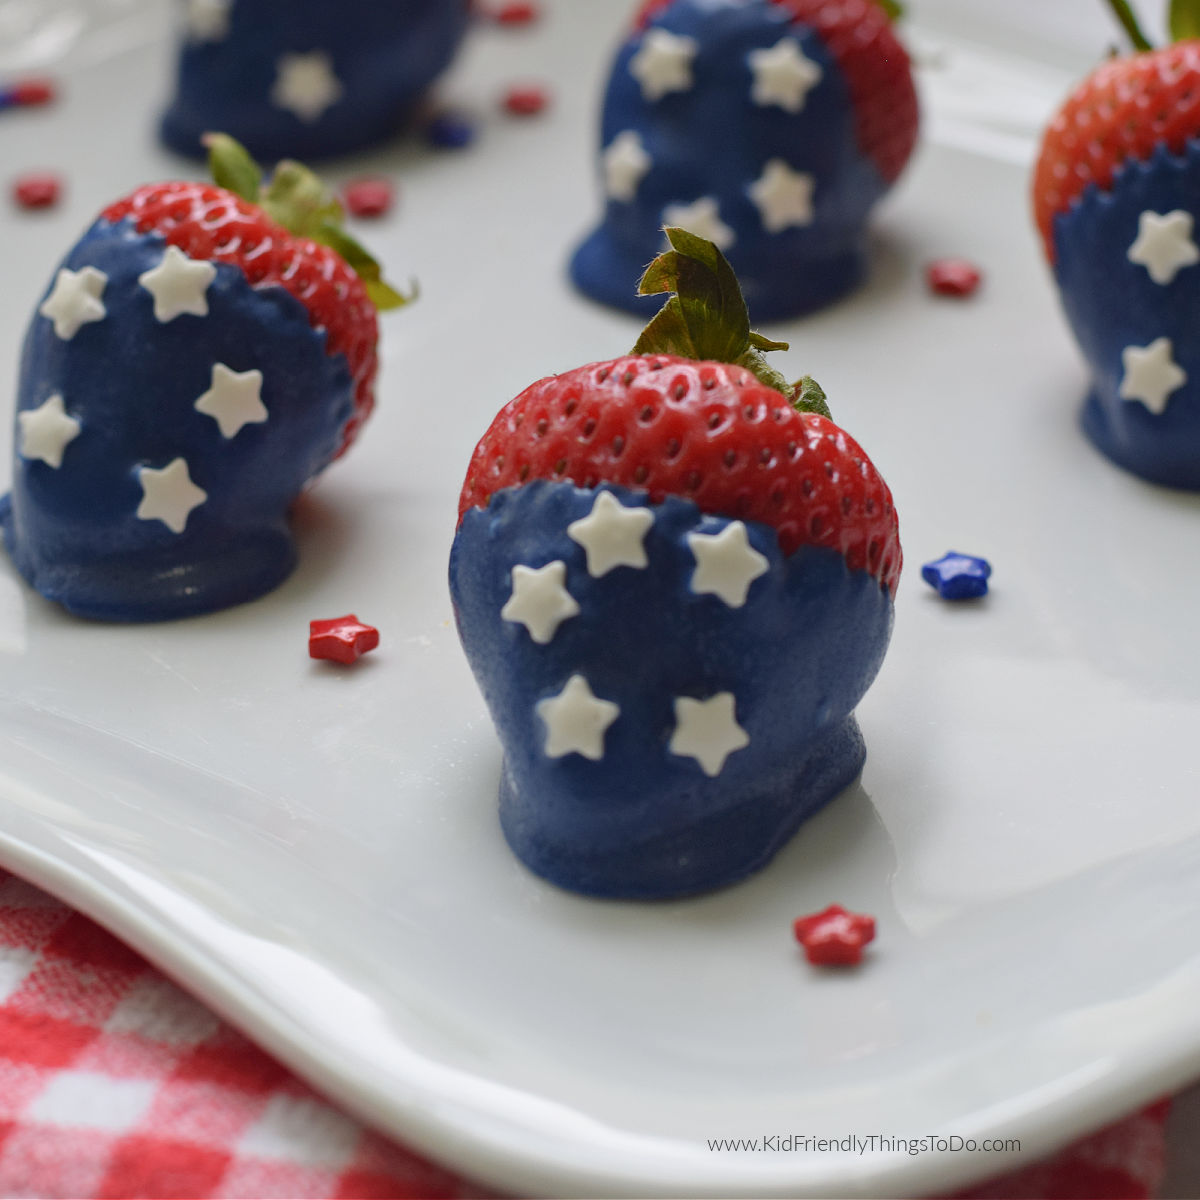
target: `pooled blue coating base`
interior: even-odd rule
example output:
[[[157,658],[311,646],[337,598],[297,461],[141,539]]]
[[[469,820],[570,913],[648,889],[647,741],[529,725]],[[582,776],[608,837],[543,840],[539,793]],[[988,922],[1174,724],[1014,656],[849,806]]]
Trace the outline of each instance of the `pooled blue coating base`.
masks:
[[[1074,207],[1054,219],[1055,272],[1063,307],[1093,376],[1080,419],[1086,436],[1114,463],[1151,482],[1184,489],[1200,489],[1200,335],[1195,318],[1200,309],[1200,264],[1182,267],[1169,284],[1156,284],[1144,266],[1129,260],[1128,251],[1138,237],[1140,215],[1147,210],[1162,215],[1181,209],[1200,217],[1200,145],[1192,141],[1183,155],[1173,156],[1161,148],[1147,162],[1126,164],[1118,173],[1109,192],[1090,186]],[[1157,415],[1140,402],[1119,396],[1125,372],[1121,353],[1129,346],[1144,348],[1162,336],[1171,339],[1174,360],[1187,375],[1187,381],[1170,395],[1165,410]]]
[[[601,152],[626,130],[638,133],[651,165],[630,201],[607,197],[603,221],[573,253],[568,273],[579,290],[599,302],[640,315],[653,315],[662,299],[636,296],[637,283],[647,264],[666,248],[661,231],[668,208],[707,196],[717,200],[720,219],[736,236],[724,252],[738,275],[753,321],[781,320],[828,306],[861,285],[868,274],[867,215],[890,186],[857,148],[848,84],[825,45],[809,26],[793,22],[787,7],[769,0],[747,0],[743,4],[714,5],[703,0],[678,0],[655,16],[649,26],[698,41],[691,88],[647,101],[629,66],[641,43],[640,33],[620,48],[613,65],[601,116]],[[821,67],[821,80],[807,93],[802,110],[793,114],[776,104],[758,105],[752,99],[753,75],[746,58],[752,51],[772,48],[784,37],[797,41],[806,57]],[[812,222],[771,232],[748,191],[773,158],[814,179]]]
[[[804,821],[854,781],[866,754],[852,711],[880,668],[894,618],[891,596],[865,571],[849,569],[838,552],[807,546],[784,558],[770,526],[746,522],[749,543],[768,561],[768,571],[752,582],[743,607],[691,589],[696,560],[686,540],[689,533],[716,534],[730,523],[676,497],[652,506],[636,491],[607,485],[586,490],[569,483],[539,482],[495,494],[487,509],[465,513],[450,555],[450,584],[461,641],[499,733],[505,756],[500,792],[501,826],[514,852],[531,870],[565,889],[596,896],[649,899],[682,896],[725,886],[763,867]],[[566,532],[568,524],[588,515],[599,491],[610,491],[624,506],[645,505],[656,518],[644,541],[648,568],[617,567],[596,579],[588,573],[585,551]],[[575,753],[549,758],[537,702],[560,694],[574,674],[584,675],[594,695],[619,705],[619,717],[606,729],[600,762]],[[750,744],[727,755],[719,775],[709,776],[694,757],[670,752],[677,696],[701,700],[729,691]],[[512,594],[512,566],[540,567],[555,560],[565,563],[565,586],[582,611],[562,622],[548,645],[535,644],[525,626],[499,615]]]
[[[203,157],[202,134],[216,129],[233,135],[256,157],[270,161],[286,156],[315,161],[383,142],[407,124],[432,83],[450,63],[468,26],[468,0],[257,0],[231,5],[228,32],[218,40],[184,40],[180,48],[176,93],[161,122],[161,138],[170,147],[190,157]],[[271,100],[281,55],[322,52],[328,55],[342,94],[313,120],[305,119]]]
[[[35,312],[23,347],[17,413],[36,409],[53,394],[62,395],[66,413],[80,422],[80,433],[65,445],[60,467],[23,455],[20,422],[14,432],[13,491],[0,501],[4,540],[14,564],[37,591],[79,616],[110,621],[154,621],[199,614],[253,599],[280,584],[297,561],[287,510],[306,482],[333,458],[353,406],[352,378],[343,355],[326,355],[324,334],[312,330],[305,308],[280,287],[253,289],[239,269],[221,263],[206,292],[209,316],[185,314],[161,324],[153,314],[153,298],[137,277],[160,263],[166,242],[157,234],[138,234],[128,218],[115,225],[100,219],[62,264],[73,271],[92,265],[109,276],[101,297],[108,316],[81,326],[72,339],[59,338],[50,319]],[[224,437],[214,419],[194,409],[196,400],[210,388],[215,362],[237,372],[261,370],[266,422],[245,425],[231,438]],[[184,532],[176,534],[162,521],[135,515],[143,497],[139,467],[163,468],[178,456],[185,459],[191,479],[208,497],[188,514]]]

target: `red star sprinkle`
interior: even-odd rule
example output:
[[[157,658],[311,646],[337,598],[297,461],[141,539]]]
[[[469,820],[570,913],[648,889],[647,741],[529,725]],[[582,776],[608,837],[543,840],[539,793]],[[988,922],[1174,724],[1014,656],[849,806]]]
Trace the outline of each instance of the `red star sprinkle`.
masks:
[[[355,217],[370,218],[382,216],[390,210],[394,201],[394,190],[390,181],[380,178],[365,178],[350,182],[343,188],[343,200],[348,211]]]
[[[544,89],[536,86],[524,85],[511,87],[505,94],[503,102],[504,108],[511,114],[522,116],[534,115],[542,111],[548,103],[548,98]]]
[[[534,3],[515,2],[503,4],[492,11],[492,19],[499,24],[512,26],[528,24],[536,20],[541,13]]]
[[[793,926],[796,939],[803,947],[808,961],[815,965],[855,965],[861,961],[863,947],[875,938],[875,919],[869,915],[852,913],[837,905],[831,905],[823,911],[796,919]]]
[[[32,173],[18,178],[13,182],[13,198],[20,207],[27,209],[34,209],[50,207],[57,203],[61,192],[61,179],[52,173]]]
[[[356,615],[349,614],[343,617],[326,620],[315,620],[310,622],[309,652],[311,658],[334,661],[345,664],[353,663],[363,654],[376,648],[379,643],[378,629],[360,622]]]
[[[958,297],[965,297],[974,293],[979,287],[982,277],[980,270],[968,260],[957,258],[947,258],[931,262],[926,269],[927,282],[931,290],[937,294]]]
[[[50,103],[56,98],[57,93],[55,83],[48,79],[32,78],[17,82],[11,89],[12,98],[14,103],[20,106],[38,106]]]

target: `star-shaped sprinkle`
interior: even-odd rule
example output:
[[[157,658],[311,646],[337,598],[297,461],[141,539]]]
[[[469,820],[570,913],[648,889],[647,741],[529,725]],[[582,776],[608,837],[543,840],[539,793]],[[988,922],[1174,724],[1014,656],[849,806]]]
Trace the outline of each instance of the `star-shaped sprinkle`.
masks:
[[[720,219],[718,201],[712,197],[704,196],[689,204],[678,204],[666,206],[663,215],[664,225],[677,226],[697,236],[713,242],[721,250],[728,250],[736,240],[735,232]]]
[[[1152,280],[1159,285],[1169,285],[1181,269],[1200,261],[1200,250],[1193,239],[1194,215],[1184,210],[1175,210],[1166,214],[1146,211],[1140,214],[1138,236],[1128,251],[1128,260],[1146,267]]]
[[[641,86],[643,97],[649,101],[656,101],[669,93],[687,91],[693,87],[692,65],[699,46],[693,38],[676,35],[659,28],[652,28],[646,32],[641,45],[629,61],[629,70]]]
[[[17,418],[20,428],[20,455],[27,460],[41,460],[56,470],[61,466],[64,449],[81,431],[81,422],[65,413],[62,394],[53,394],[37,408],[18,413]]]
[[[687,534],[687,542],[696,560],[697,566],[691,580],[691,590],[696,594],[714,594],[732,608],[744,606],[752,581],[769,571],[768,559],[750,545],[746,527],[742,521],[732,521],[715,535],[693,533]]]
[[[557,559],[540,568],[517,565],[512,568],[512,593],[500,612],[504,620],[525,625],[533,641],[544,646],[553,640],[559,624],[580,612],[580,606],[565,588],[566,564]]]
[[[139,467],[138,476],[144,495],[135,515],[144,520],[160,520],[176,534],[184,532],[191,511],[207,499],[207,493],[191,481],[187,462],[179,456],[162,469]]]
[[[256,369],[243,372],[235,372],[221,362],[212,366],[210,388],[195,401],[194,409],[215,419],[222,435],[227,439],[233,438],[246,424],[266,422],[269,414],[261,399],[262,373]]]
[[[216,266],[212,262],[193,260],[176,246],[168,245],[159,264],[137,276],[139,284],[152,295],[154,316],[159,323],[166,323],[184,314],[203,317],[208,315],[207,290],[216,276]]]
[[[311,658],[338,662],[344,664],[353,663],[363,654],[375,649],[379,643],[379,631],[374,627],[360,622],[354,613],[339,618],[310,621],[309,654]]]
[[[1161,336],[1144,348],[1131,346],[1122,351],[1124,374],[1118,394],[1123,399],[1141,402],[1152,413],[1161,414],[1166,410],[1169,396],[1187,381],[1187,375],[1174,360],[1172,340]]]
[[[961,258],[949,257],[931,261],[926,268],[926,280],[930,290],[939,295],[963,298],[973,295],[978,289],[982,280],[982,272],[971,261]]]
[[[107,314],[105,306],[100,298],[108,281],[107,275],[97,268],[86,266],[77,271],[62,267],[58,272],[51,292],[39,308],[39,313],[52,320],[56,336],[70,341],[84,324],[103,320]]]
[[[936,589],[941,598],[951,600],[975,599],[987,594],[992,569],[988,561],[982,558],[950,551],[937,560],[924,564],[921,569],[922,579]]]
[[[793,924],[794,937],[803,947],[807,960],[813,965],[856,965],[861,963],[863,948],[875,938],[875,919],[868,915],[849,912],[835,903],[818,913],[797,918]]]
[[[820,82],[823,74],[821,67],[805,56],[799,42],[790,38],[783,38],[773,48],[751,51],[747,56],[754,77],[751,93],[752,100],[759,106],[777,105],[792,114],[804,110],[808,92]]]
[[[198,42],[216,42],[226,39],[229,31],[229,16],[233,0],[187,0],[185,12],[185,29],[191,40]]]
[[[545,753],[550,759],[576,753],[594,761],[604,758],[604,734],[620,713],[618,704],[596,697],[584,675],[574,674],[558,695],[541,700],[535,706],[538,715],[546,727]]]
[[[645,507],[625,507],[610,492],[601,492],[595,499],[589,516],[572,522],[567,528],[568,535],[585,549],[588,573],[597,579],[618,566],[645,568],[648,562],[644,546],[644,538],[654,522],[654,514]]]
[[[735,698],[731,692],[721,692],[704,701],[686,697],[676,697],[674,703],[676,726],[668,746],[671,753],[696,759],[706,775],[713,777],[719,775],[729,755],[749,744],[749,736],[737,722],[735,714]]]
[[[773,158],[767,162],[761,175],[748,189],[748,193],[759,210],[764,228],[771,233],[778,233],[790,227],[810,225],[814,219],[812,200],[815,180],[811,174],[795,171],[783,159]]]
[[[341,98],[343,89],[333,70],[333,64],[328,54],[319,50],[308,53],[282,55],[277,64],[277,77],[270,94],[272,103],[295,114],[301,121],[312,123]]]
[[[607,197],[628,203],[634,199],[641,181],[651,168],[651,159],[644,147],[640,134],[633,130],[625,130],[616,136],[601,155]]]

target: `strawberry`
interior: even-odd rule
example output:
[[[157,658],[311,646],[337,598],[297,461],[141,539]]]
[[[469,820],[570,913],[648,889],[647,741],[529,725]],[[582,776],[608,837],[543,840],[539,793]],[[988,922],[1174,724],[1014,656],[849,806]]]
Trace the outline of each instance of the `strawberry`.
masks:
[[[341,209],[312,174],[296,163],[281,163],[265,188],[258,169],[238,144],[221,134],[210,139],[216,184],[175,181],[144,186],[107,207],[67,256],[36,312],[27,335],[19,387],[13,490],[0,504],[6,542],[17,565],[39,591],[80,615],[119,620],[151,620],[202,612],[252,598],[281,582],[296,561],[286,513],[304,483],[349,446],[373,405],[378,309],[405,302],[380,276],[379,266],[340,227]]]
[[[193,156],[202,153],[203,135],[214,128],[228,131],[262,159],[292,156],[310,160],[347,153],[388,139],[417,113],[432,83],[451,62],[469,26],[470,0],[187,0],[182,16],[175,93],[161,123],[161,137],[173,150]]]
[[[570,266],[576,286],[597,300],[636,312],[647,305],[630,284],[660,247],[662,224],[678,225],[719,244],[737,271],[753,316],[760,321],[788,317],[829,304],[860,283],[866,274],[865,228],[869,211],[901,174],[915,146],[919,111],[908,58],[891,25],[897,6],[877,0],[735,0],[719,6],[703,0],[653,0],[643,5],[612,67],[602,115],[600,164],[605,201],[605,220],[577,251]]]
[[[866,754],[852,710],[879,668],[888,641],[901,562],[897,518],[888,487],[858,444],[831,420],[820,388],[809,378],[790,386],[762,354],[785,346],[750,332],[748,313],[729,264],[712,243],[669,227],[670,250],[651,265],[639,285],[644,295],[675,291],[629,354],[540,380],[502,408],[470,457],[449,571],[460,636],[505,745],[500,821],[515,852],[532,870],[565,887],[590,894],[639,897],[680,895],[728,884],[762,866],[806,818],[854,780]]]
[[[1108,59],[1078,85],[1046,127],[1033,177],[1032,198],[1035,222],[1069,320],[1090,369],[1091,386],[1083,408],[1082,427],[1098,448],[1117,464],[1149,480],[1172,486],[1200,489],[1200,348],[1191,317],[1200,301],[1200,252],[1195,239],[1196,196],[1200,181],[1200,4],[1193,0],[1173,0],[1170,22],[1175,43],[1153,50],[1124,0],[1109,0],[1138,52]]]

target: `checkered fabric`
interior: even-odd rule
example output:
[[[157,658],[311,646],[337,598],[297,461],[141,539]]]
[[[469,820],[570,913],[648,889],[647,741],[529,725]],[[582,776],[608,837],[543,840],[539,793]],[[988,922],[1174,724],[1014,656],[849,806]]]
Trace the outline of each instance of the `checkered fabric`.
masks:
[[[15,877],[0,871],[0,1196],[7,1198],[268,1198],[429,1199],[481,1195],[452,1174],[361,1128],[94,923]],[[1050,1160],[970,1192],[963,1197],[1052,1200],[1079,1197],[1146,1200],[1163,1174],[1165,1105],[1159,1105],[1095,1135]]]

